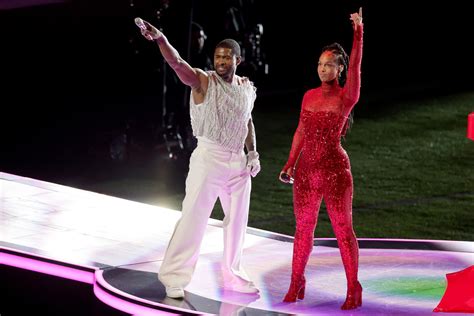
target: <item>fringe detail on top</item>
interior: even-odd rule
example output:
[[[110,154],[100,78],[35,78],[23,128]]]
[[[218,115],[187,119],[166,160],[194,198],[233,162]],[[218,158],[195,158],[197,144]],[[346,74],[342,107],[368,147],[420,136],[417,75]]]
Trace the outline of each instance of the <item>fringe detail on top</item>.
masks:
[[[245,80],[240,84],[230,84],[226,82],[214,71],[206,71],[209,75],[209,86],[203,103],[196,105],[193,100],[192,96],[190,96],[190,109],[191,123],[194,136],[201,136],[215,142],[225,148],[233,152],[239,152],[243,150],[246,137],[248,133],[248,124],[256,97],[256,89],[251,81]]]

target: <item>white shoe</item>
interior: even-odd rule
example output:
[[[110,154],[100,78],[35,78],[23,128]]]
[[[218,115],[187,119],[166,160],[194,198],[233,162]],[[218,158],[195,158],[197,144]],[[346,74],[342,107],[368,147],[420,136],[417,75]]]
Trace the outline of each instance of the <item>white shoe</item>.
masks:
[[[184,298],[184,292],[183,288],[179,287],[168,287],[167,285],[166,290],[166,295],[171,298]]]

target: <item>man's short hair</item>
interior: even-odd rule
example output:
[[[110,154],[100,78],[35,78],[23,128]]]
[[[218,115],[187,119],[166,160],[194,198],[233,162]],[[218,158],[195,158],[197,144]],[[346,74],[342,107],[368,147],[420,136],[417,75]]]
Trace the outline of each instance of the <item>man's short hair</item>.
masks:
[[[232,39],[224,39],[216,45],[216,49],[220,47],[222,48],[226,48],[231,49],[233,54],[238,57],[242,56],[241,55],[241,51],[240,46],[237,41],[236,41]]]

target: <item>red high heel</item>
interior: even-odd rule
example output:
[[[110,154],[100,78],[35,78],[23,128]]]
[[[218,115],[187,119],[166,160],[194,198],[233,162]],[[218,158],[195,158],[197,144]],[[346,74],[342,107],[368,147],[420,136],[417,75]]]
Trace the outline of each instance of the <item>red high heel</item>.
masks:
[[[297,298],[300,299],[304,299],[305,293],[305,280],[304,276],[303,276],[297,286],[295,284],[298,282],[291,282],[290,287],[288,292],[283,300],[283,302],[295,302]]]
[[[354,309],[361,306],[362,304],[362,287],[361,285],[358,281],[355,286],[356,287],[350,288],[348,288],[347,293],[346,299],[344,303],[341,307],[342,310],[347,310]]]

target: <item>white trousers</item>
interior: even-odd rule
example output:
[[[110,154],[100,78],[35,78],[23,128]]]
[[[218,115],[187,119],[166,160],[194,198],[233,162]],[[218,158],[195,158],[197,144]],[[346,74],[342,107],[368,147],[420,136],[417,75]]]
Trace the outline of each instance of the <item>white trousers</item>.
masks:
[[[176,225],[159,272],[159,279],[165,286],[184,287],[189,284],[197,262],[201,245],[210,215],[218,198],[219,198],[225,215],[223,222],[224,244],[222,271],[225,283],[239,281],[249,282],[248,277],[241,265],[241,257],[248,220],[251,186],[249,171],[246,166],[246,157],[245,152],[233,153],[210,141],[199,139],[197,147],[191,155],[189,172],[186,181],[185,197],[182,204],[182,215]]]

